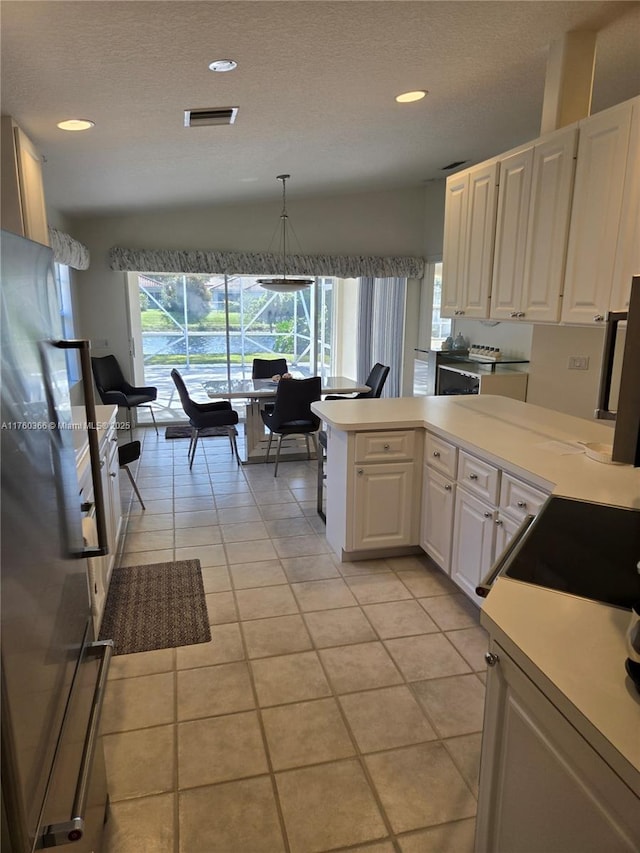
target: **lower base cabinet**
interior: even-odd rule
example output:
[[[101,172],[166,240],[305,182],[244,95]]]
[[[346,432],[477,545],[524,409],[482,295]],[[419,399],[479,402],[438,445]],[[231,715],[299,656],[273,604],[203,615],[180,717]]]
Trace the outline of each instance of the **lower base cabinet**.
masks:
[[[353,550],[361,550],[406,546],[413,544],[412,504],[414,476],[414,462],[396,463],[367,464],[356,467],[354,481]]]
[[[421,529],[421,548],[449,575],[451,568],[451,551],[454,511],[455,484],[425,464],[423,478],[423,507]]]
[[[471,599],[479,603],[483,600],[475,594],[476,588],[493,564],[495,536],[495,510],[458,486],[455,503],[453,534],[453,547],[451,565],[451,577]]]
[[[481,764],[475,853],[628,853],[640,850],[640,811],[637,797],[572,725],[547,696],[498,643],[492,642],[489,660]]]

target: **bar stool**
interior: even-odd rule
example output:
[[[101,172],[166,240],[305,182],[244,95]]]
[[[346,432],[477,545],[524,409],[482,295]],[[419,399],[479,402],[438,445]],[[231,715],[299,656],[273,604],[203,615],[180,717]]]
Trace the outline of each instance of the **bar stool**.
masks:
[[[119,466],[127,472],[130,481],[137,497],[143,509],[146,509],[141,496],[140,492],[128,466],[140,458],[141,450],[141,446],[140,441],[136,440],[118,447]]]
[[[317,435],[318,439],[317,458],[317,513],[326,524],[326,515],[323,508],[323,499],[324,481],[326,477],[324,466],[326,460],[327,438],[326,430],[320,430]]]

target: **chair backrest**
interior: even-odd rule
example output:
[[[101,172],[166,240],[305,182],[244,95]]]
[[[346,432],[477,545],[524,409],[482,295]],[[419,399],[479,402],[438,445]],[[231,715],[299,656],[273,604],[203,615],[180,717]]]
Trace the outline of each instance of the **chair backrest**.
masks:
[[[268,379],[277,374],[282,375],[288,372],[287,362],[285,358],[267,359],[254,358],[252,368],[252,379]]]
[[[99,394],[101,395],[105,392],[123,390],[127,384],[125,380],[117,360],[114,355],[110,355],[102,357],[92,357],[91,360],[93,374]]]
[[[390,371],[390,367],[377,362],[371,370],[369,375],[365,383],[371,390],[368,392],[364,392],[357,395],[358,399],[367,398],[379,398],[388,375]]]
[[[312,377],[303,380],[289,379],[279,380],[270,427],[277,431],[278,427],[293,421],[309,421],[309,430],[319,429],[321,419],[311,411],[310,406],[312,402],[319,401],[321,397],[321,377]]]
[[[177,389],[181,402],[181,403],[186,415],[191,419],[196,410],[193,400],[190,397],[182,376],[177,369],[172,369],[171,376]]]

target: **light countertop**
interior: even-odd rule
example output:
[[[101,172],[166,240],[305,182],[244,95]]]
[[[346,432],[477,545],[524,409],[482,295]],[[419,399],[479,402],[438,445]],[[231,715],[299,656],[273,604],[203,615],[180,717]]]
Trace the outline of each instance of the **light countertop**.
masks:
[[[312,409],[332,428],[347,432],[374,430],[424,428],[454,442],[465,450],[477,453],[544,490],[567,497],[636,508],[640,508],[640,470],[628,465],[607,465],[588,458],[583,452],[561,455],[562,445],[571,445],[578,450],[577,441],[612,444],[613,428],[598,421],[590,421],[500,396],[480,395],[454,397],[440,396],[329,401],[312,404]]]
[[[640,797],[640,696],[625,672],[624,665],[627,656],[625,635],[630,619],[629,611],[502,577],[495,582],[482,608],[481,623],[540,687],[574,726],[636,794]]]

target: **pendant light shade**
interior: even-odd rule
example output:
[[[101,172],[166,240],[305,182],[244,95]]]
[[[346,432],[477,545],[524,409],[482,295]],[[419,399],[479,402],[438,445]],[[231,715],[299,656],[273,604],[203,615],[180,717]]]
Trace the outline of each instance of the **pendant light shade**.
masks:
[[[286,209],[286,180],[290,178],[289,174],[277,176],[277,180],[282,181],[282,211],[280,215],[280,248],[282,257],[281,264],[282,274],[278,277],[257,279],[257,283],[267,290],[283,293],[299,291],[304,289],[313,283],[313,278],[287,277],[287,252],[289,244],[289,228],[288,215]]]

